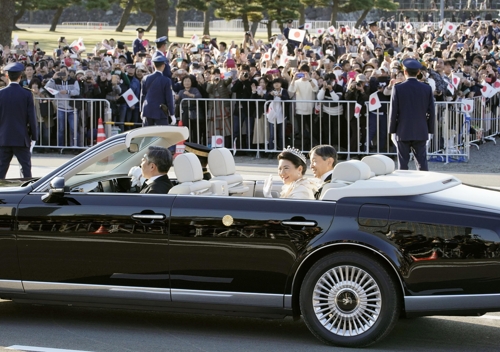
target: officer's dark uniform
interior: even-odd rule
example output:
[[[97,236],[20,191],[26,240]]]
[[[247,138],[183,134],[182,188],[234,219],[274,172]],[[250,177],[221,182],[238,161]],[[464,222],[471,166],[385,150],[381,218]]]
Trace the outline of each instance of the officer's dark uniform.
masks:
[[[165,68],[162,74],[170,79],[172,78],[170,64],[164,53],[159,50],[157,50],[153,56],[153,60],[159,56],[163,56],[166,60]],[[167,39],[166,35],[155,40],[157,47],[164,44],[168,41],[168,37]]]
[[[146,49],[142,43],[142,39],[140,38],[136,38],[133,42],[133,53],[135,56],[138,52],[145,51],[146,51]],[[135,30],[139,33],[142,33],[146,31],[142,28],[140,27]]]
[[[211,173],[207,170],[208,160],[208,155],[211,150],[212,149],[208,147],[200,144],[189,142],[185,142],[185,151],[188,152],[195,154],[198,158],[199,159],[202,166],[203,172],[203,179],[206,180],[210,180],[212,177]]]
[[[168,116],[164,113],[160,106],[162,105],[166,105],[170,116],[174,116],[175,112],[175,108],[172,91],[172,83],[170,79],[162,74],[159,70],[154,73],[147,76],[142,80],[141,99],[143,126],[156,125],[169,125],[171,121]],[[153,59],[153,62],[167,62],[166,58],[162,56],[158,56]]]
[[[399,169],[404,170],[408,170],[409,156],[411,150],[413,152],[417,162],[417,170],[428,171],[427,158],[427,150],[426,143],[430,134],[434,134],[435,118],[435,104],[431,86],[420,82],[415,78],[410,77],[404,82],[394,86],[391,98],[390,113],[390,126],[389,133],[396,133],[398,154]],[[422,66],[416,59],[405,59],[402,64],[407,68],[412,69],[420,69]]]
[[[22,176],[26,178],[32,176],[31,169],[31,155],[30,151],[31,141],[37,141],[37,124],[33,93],[29,90],[21,87],[18,82],[11,82],[8,86],[0,91],[0,179],[5,179],[12,158],[15,154],[22,168]],[[24,65],[17,63],[11,63],[4,67],[4,72],[22,72],[24,69]]]

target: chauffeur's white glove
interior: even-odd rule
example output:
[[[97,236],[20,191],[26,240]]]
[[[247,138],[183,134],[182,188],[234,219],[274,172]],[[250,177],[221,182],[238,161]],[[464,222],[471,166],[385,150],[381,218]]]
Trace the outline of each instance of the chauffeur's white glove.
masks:
[[[432,134],[428,134],[428,140],[426,142],[426,147],[428,148],[429,145],[431,140],[432,140],[433,135]]]
[[[397,140],[396,135],[397,134],[393,133],[391,135],[391,140],[396,147],[397,147]]]
[[[144,176],[143,178],[142,176],[142,172],[140,167],[139,166],[135,166],[131,168],[128,174],[128,176],[131,176],[131,185],[132,187],[136,186],[141,187],[145,180]]]
[[[264,197],[268,198],[272,198],[271,190],[273,178],[273,177],[272,173],[265,182],[263,187],[263,191]]]
[[[170,116],[171,120],[171,125],[176,125],[177,120],[175,116],[176,115],[172,115]]]

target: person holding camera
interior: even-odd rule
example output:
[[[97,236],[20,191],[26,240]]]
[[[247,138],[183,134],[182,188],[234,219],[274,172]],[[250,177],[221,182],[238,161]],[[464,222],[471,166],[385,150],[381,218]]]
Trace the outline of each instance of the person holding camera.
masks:
[[[80,87],[78,82],[74,79],[69,77],[68,72],[68,68],[65,66],[61,66],[60,70],[47,82],[46,87],[56,90],[55,98],[57,99],[57,122],[58,136],[57,140],[58,146],[65,146],[63,145],[73,146],[77,145],[78,136],[75,112],[74,101],[71,100],[72,97],[78,97],[80,94]],[[69,135],[66,131],[69,130]]]
[[[362,74],[358,74],[355,79],[348,83],[347,89],[345,95],[345,99],[349,101],[354,101],[362,106],[358,117],[355,116],[355,104],[353,103],[349,104],[348,114],[348,118],[350,130],[350,143],[349,148],[351,153],[357,153],[359,147],[361,151],[365,151],[366,121],[366,113],[367,109],[366,104],[369,99],[369,91],[368,80],[366,76]]]
[[[321,139],[320,143],[335,144],[339,144],[339,133],[343,131],[347,132],[347,126],[345,122],[345,119],[341,118],[343,116],[344,108],[343,104],[338,101],[343,99],[343,87],[339,84],[335,73],[327,73],[318,92],[317,99],[326,101],[322,104],[321,127]],[[340,124],[340,132],[338,128]]]
[[[283,78],[275,78],[272,82],[272,90],[271,90],[265,94],[265,99],[274,101],[270,105],[266,116],[269,124],[269,138],[268,147],[271,151],[275,149],[279,150],[283,149],[284,141],[284,127],[283,123],[287,116],[288,106],[282,102],[290,100],[290,96],[287,90],[282,87],[283,83]]]
[[[226,77],[222,76],[219,68],[214,68],[211,73],[209,81],[207,85],[207,93],[209,94],[209,98],[214,98],[218,100],[216,101],[209,100],[208,105],[208,132],[207,136],[211,137],[212,135],[231,136],[230,105],[231,91],[229,87],[232,83],[232,77],[230,76]]]
[[[250,148],[251,146],[254,123],[253,118],[255,111],[255,104],[251,104],[247,101],[241,101],[251,99],[252,93],[252,85],[257,85],[256,81],[250,78],[250,68],[246,65],[242,65],[238,78],[231,89],[232,93],[236,93],[236,99],[240,101],[235,104],[233,119],[233,138],[237,138],[239,148]],[[246,122],[246,136],[240,131]],[[242,140],[246,137],[246,141]]]

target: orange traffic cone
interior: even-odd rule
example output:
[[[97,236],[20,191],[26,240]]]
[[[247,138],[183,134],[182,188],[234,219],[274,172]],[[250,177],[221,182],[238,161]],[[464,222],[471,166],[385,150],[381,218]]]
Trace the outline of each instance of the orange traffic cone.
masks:
[[[182,140],[176,144],[176,148],[174,156],[174,159],[179,155],[184,153],[185,149],[184,141]],[[179,126],[183,126],[182,120],[179,120],[178,125]]]
[[[97,142],[98,144],[106,139],[106,135],[104,129],[102,118],[99,118],[98,121]]]

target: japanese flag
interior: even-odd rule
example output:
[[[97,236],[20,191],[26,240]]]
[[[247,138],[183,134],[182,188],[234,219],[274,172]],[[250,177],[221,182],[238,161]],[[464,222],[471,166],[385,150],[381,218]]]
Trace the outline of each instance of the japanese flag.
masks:
[[[317,27],[316,32],[317,35],[321,35],[325,33],[325,29],[323,28],[318,28]]]
[[[419,32],[427,32],[429,27],[428,25],[423,25],[419,30]]]
[[[355,28],[352,29],[352,34],[358,36],[361,34],[360,30],[359,30]]]
[[[455,89],[458,89],[458,87],[460,83],[460,77],[456,75],[453,72],[452,77],[452,83]]]
[[[356,103],[355,106],[354,112],[354,116],[357,118],[359,118],[362,107],[362,105],[358,103]]]
[[[133,106],[139,101],[132,90],[133,89],[128,89],[122,96],[125,100],[129,107],[131,107]]]
[[[457,29],[457,25],[454,24],[450,22],[447,22],[443,28],[443,31],[447,31],[451,33],[452,35]]]
[[[298,41],[296,42],[301,42],[304,40],[305,34],[306,33],[304,30],[296,29],[290,29],[289,36],[288,35],[289,40]]]
[[[50,93],[51,94],[55,96],[56,95],[60,92],[59,91],[52,88],[46,87],[42,88],[44,89]]]
[[[473,112],[474,106],[474,101],[471,99],[465,99],[461,101],[462,105],[462,109],[461,110],[468,115],[469,115]]]
[[[449,92],[453,95],[455,91],[455,88],[453,84],[452,83],[448,83],[448,84],[447,88]]]
[[[484,81],[481,83],[483,87],[482,86],[481,92],[484,98],[489,98],[496,94],[496,90],[489,84],[486,82]]]
[[[313,29],[312,28],[312,23],[305,23],[304,25],[304,29],[307,30]]]
[[[382,106],[381,105],[377,92],[375,92],[369,96],[369,111],[373,111],[378,109]]]
[[[271,60],[271,50],[267,51],[269,52],[264,53],[262,60],[264,61],[268,61]]]
[[[224,137],[220,135],[216,135],[212,136],[212,147],[215,148],[223,148],[224,146]]]
[[[13,36],[12,42],[13,46],[18,46],[19,44],[18,36],[17,34]]]
[[[80,39],[73,41],[70,45],[76,52],[83,51],[86,49],[83,43],[83,39],[82,38],[78,38]]]
[[[343,28],[345,28],[346,34],[349,34],[351,30],[350,26],[348,25],[347,25]]]
[[[407,23],[404,28],[406,28],[404,29],[408,32],[412,31],[413,27],[411,23]]]
[[[327,30],[330,35],[334,35],[336,32],[336,28],[335,30],[334,26],[330,26]]]
[[[199,43],[199,37],[195,34],[194,33],[191,37],[191,42],[196,45]]]
[[[422,43],[421,46],[420,46],[422,50],[425,50],[426,48],[431,46],[431,43],[428,41],[426,41]]]
[[[500,81],[496,80],[498,81],[495,81],[492,87],[498,92],[500,92]]]
[[[368,36],[365,36],[365,40],[366,46],[372,50],[374,50],[374,46],[372,42]]]

